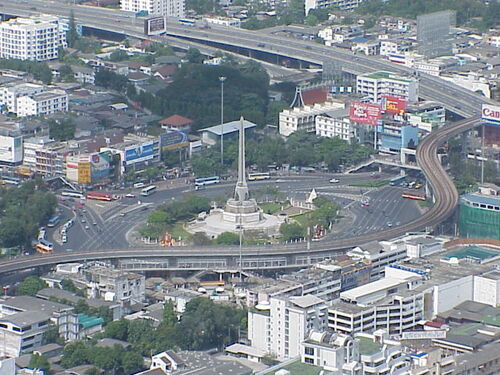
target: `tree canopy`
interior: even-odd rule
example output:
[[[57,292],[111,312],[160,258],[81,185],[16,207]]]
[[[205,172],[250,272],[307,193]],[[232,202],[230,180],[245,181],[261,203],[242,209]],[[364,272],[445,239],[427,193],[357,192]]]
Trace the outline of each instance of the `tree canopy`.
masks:
[[[32,239],[37,235],[39,227],[45,225],[54,214],[57,201],[54,195],[47,191],[45,184],[42,180],[39,179],[27,182],[14,189],[0,188],[0,246],[9,247],[21,246],[30,247]]]

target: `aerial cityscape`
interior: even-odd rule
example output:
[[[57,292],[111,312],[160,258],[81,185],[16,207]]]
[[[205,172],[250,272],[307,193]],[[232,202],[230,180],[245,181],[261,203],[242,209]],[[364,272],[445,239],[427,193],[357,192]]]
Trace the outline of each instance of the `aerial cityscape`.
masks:
[[[491,0],[0,0],[0,287],[0,375],[499,375],[500,365],[500,2]]]

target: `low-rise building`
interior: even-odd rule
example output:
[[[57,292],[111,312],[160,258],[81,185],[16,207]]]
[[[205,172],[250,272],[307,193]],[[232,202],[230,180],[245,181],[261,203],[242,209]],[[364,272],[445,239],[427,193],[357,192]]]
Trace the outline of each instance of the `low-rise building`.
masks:
[[[44,116],[60,112],[68,112],[68,96],[65,91],[54,89],[53,90],[49,90],[32,95],[20,96],[17,100],[17,114],[19,117],[30,116]]]
[[[365,97],[373,103],[380,103],[384,96],[392,96],[404,99],[409,102],[416,102],[418,99],[418,82],[415,78],[404,77],[393,73],[380,71],[381,72],[369,73],[357,76],[356,85],[357,93]]]
[[[221,26],[232,27],[240,28],[241,26],[241,20],[237,18],[219,17],[204,17],[202,22],[206,22],[208,24],[212,24]]]
[[[337,137],[341,139],[349,142],[355,137],[355,133],[354,128],[349,119],[349,111],[346,109],[339,109],[339,110],[330,112],[328,115],[322,115],[316,116],[315,121],[315,130],[317,135],[330,138]]]
[[[101,148],[101,151],[109,151],[113,154],[118,154],[120,157],[120,167],[119,171],[122,175],[131,170],[141,170],[148,166],[160,161],[161,152],[160,151],[160,141],[158,137],[148,136],[139,136],[130,134],[124,137],[124,142]]]
[[[432,102],[420,102],[407,107],[404,119],[411,125],[417,126],[421,130],[429,133],[443,125],[446,120],[446,110],[441,104]]]
[[[0,120],[0,165],[12,166],[16,166],[22,163],[23,157],[23,137],[18,123],[8,120],[4,121]]]
[[[418,128],[403,122],[395,121],[389,121],[385,120],[379,133],[379,151],[381,152],[393,154],[399,154],[402,148],[410,148],[415,149],[419,142]]]
[[[316,117],[322,115],[327,115],[331,112],[345,108],[345,104],[336,102],[327,102],[320,104],[315,104],[310,106],[296,107],[289,109],[284,109],[279,115],[279,133],[284,136],[288,136],[298,130],[304,130],[308,132],[314,132],[316,129]]]
[[[41,85],[30,83],[13,83],[0,87],[0,106],[2,106],[2,111],[5,112],[18,113],[18,98],[25,96],[31,96],[40,93],[44,92],[44,87]]]
[[[31,137],[29,138],[25,138],[23,144],[24,150],[23,167],[25,167],[33,173],[43,176],[47,176],[64,175],[64,165],[66,150],[66,146],[47,137]]]

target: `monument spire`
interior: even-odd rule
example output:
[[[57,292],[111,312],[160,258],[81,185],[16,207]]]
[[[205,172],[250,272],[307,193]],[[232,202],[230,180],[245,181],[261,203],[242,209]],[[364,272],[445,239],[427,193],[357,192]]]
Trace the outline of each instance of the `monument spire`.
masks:
[[[235,190],[235,200],[241,202],[245,201],[249,199],[249,193],[245,175],[245,137],[244,120],[242,116],[240,118],[239,141],[239,146],[238,169],[238,179]]]

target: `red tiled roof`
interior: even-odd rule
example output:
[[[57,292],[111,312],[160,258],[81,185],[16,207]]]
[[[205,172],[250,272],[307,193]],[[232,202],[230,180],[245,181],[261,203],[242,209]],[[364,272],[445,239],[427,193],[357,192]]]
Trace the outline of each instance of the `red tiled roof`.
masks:
[[[310,105],[318,103],[322,103],[326,102],[327,98],[327,94],[329,89],[328,87],[322,87],[314,89],[310,90],[304,91],[303,90],[302,95],[304,102],[305,105]]]
[[[444,323],[442,322],[433,321],[429,321],[424,324],[424,325],[429,327],[436,328],[440,328],[442,327]]]
[[[164,78],[166,78],[174,74],[177,69],[177,66],[175,65],[165,65],[153,69],[155,73],[161,74],[160,75]]]
[[[169,117],[163,119],[159,121],[160,124],[172,126],[177,127],[184,126],[192,124],[193,121],[190,119],[176,114]]]

